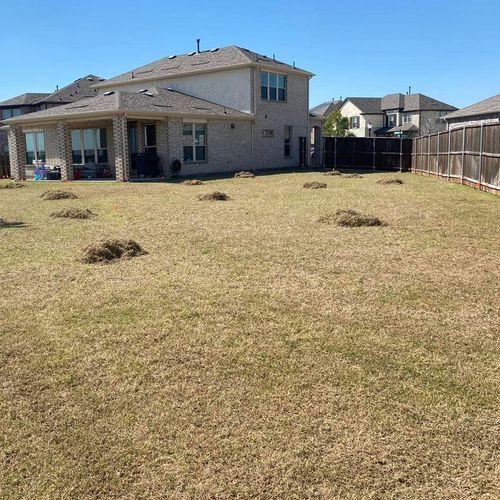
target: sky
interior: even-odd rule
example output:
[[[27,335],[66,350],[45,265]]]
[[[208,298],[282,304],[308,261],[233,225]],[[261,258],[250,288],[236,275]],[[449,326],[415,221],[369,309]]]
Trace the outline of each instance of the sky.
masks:
[[[398,0],[339,0],[205,1],[133,0],[110,1],[0,0],[1,42],[0,101],[27,92],[50,92],[90,73],[108,78],[168,55],[186,53],[196,48],[196,39],[201,38],[201,49],[238,45],[298,66],[316,74],[310,85],[310,107],[328,99],[351,96],[380,96],[397,92],[420,92],[458,107],[463,107],[500,92],[500,0]]]

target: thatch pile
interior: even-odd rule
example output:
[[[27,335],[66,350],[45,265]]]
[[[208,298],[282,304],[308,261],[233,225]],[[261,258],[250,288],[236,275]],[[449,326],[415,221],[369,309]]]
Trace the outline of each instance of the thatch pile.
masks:
[[[343,174],[341,175],[345,178],[363,178],[363,176],[355,172],[356,173],[348,174]]]
[[[226,201],[230,199],[230,197],[226,194],[222,192],[216,191],[213,192],[198,196],[198,200],[203,201]]]
[[[256,176],[252,173],[253,172],[248,171],[241,171],[234,174],[235,179],[236,178],[252,178]]]
[[[382,221],[376,217],[365,215],[353,210],[347,209],[349,210],[337,210],[334,214],[330,214],[323,216],[318,219],[318,222],[330,224],[335,223],[340,226],[347,227],[364,227],[379,226],[383,225]]]
[[[12,181],[14,182],[4,183],[0,184],[0,189],[11,189],[22,188],[26,186],[27,185],[19,182],[16,182]]]
[[[198,185],[200,185],[204,184],[201,180],[195,179],[188,179],[183,182],[183,184],[191,186]]]
[[[90,245],[84,249],[81,261],[87,263],[107,263],[117,259],[129,258],[147,254],[136,241],[124,239],[109,239]]]
[[[88,219],[96,215],[88,209],[71,208],[67,208],[62,210],[51,213],[51,217],[58,218],[67,218],[83,220],[84,219]]]
[[[403,180],[398,178],[393,178],[389,179],[379,179],[381,180],[377,181],[377,184],[389,185],[390,184],[400,184],[398,185],[404,184]]]
[[[327,188],[327,184],[325,183],[320,182],[316,181],[311,181],[313,182],[307,182],[303,184],[303,187],[309,189],[320,189]]]
[[[55,190],[51,190],[44,192],[41,196],[42,199],[47,200],[71,199],[77,199],[77,197],[74,193],[67,191],[57,189]]]

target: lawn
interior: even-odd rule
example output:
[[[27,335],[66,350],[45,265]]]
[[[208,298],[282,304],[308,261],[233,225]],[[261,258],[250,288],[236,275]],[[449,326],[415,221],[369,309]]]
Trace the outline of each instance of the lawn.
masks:
[[[394,174],[370,174],[356,180],[306,172],[208,181],[204,185],[115,183],[29,184],[21,189],[0,189],[0,218],[7,222],[0,229],[0,498],[32,499],[77,498],[498,498],[500,277],[500,198],[447,182],[401,173],[402,185],[380,185],[376,181]],[[104,238],[133,238],[148,254],[108,264],[84,264],[79,260],[85,246]],[[338,209],[352,209],[381,218],[385,226],[348,228],[317,221]],[[87,220],[53,219],[49,214],[66,207],[88,208],[98,216]],[[42,200],[41,192],[62,187],[78,195],[76,200]],[[217,190],[229,194],[230,201],[198,201],[196,196]],[[327,182],[327,189],[303,189],[304,182]]]

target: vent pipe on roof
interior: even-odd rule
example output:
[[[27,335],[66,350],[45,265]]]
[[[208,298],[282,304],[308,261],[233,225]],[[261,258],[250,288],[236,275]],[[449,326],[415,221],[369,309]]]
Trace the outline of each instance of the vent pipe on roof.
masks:
[[[197,44],[197,53],[200,53],[200,39],[198,39],[196,40]]]
[[[59,87],[57,84],[56,86],[56,91],[60,90],[59,89]]]

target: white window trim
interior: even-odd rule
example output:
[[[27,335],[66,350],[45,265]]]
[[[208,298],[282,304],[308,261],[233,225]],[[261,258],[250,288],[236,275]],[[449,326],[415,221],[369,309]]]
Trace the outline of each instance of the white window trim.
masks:
[[[33,149],[34,156],[34,160],[35,162],[42,161],[44,160],[39,160],[39,151],[37,134],[42,133],[44,136],[44,147],[45,155],[46,157],[46,152],[45,135],[43,131],[44,130],[39,129],[37,130],[29,130],[23,131],[23,132],[25,136],[25,152],[27,156],[28,150],[26,146],[26,135],[29,134],[33,134],[33,141],[34,151]]]
[[[206,137],[207,133],[207,122],[198,120],[199,121],[185,120],[183,118],[183,123],[191,125],[192,138],[192,142],[191,146],[193,151],[193,160],[182,160],[186,163],[202,163],[208,161],[208,158],[207,151],[208,153]],[[199,161],[196,157],[197,152],[196,151],[196,141],[195,126],[201,124],[205,125],[205,142],[203,145],[205,149],[205,158]],[[182,145],[184,147],[190,147]]]
[[[261,75],[264,73],[268,75],[267,82],[267,98],[262,98],[262,91],[260,90],[261,94],[261,100],[273,102],[287,102],[288,98],[288,81],[287,74],[285,73],[273,71],[267,71],[263,70],[265,71],[261,71]],[[284,86],[285,96],[285,100],[279,100],[279,90],[280,88],[277,83],[276,90],[276,99],[270,99],[270,88],[271,90],[269,74],[270,75],[272,74],[284,76],[285,85]],[[259,90],[260,89],[262,88],[262,76],[261,77]]]
[[[155,138],[157,142],[156,129],[156,124],[152,123],[146,123],[148,124],[144,124],[144,147],[146,151],[150,148],[157,148],[157,145],[155,141],[155,144],[149,145],[147,141],[148,140],[147,127],[150,126],[154,126],[155,128]]]
[[[102,150],[106,150],[108,158],[108,161],[104,162],[100,162],[96,161],[90,163],[94,163],[97,165],[108,165],[109,161],[109,151],[108,147],[104,148],[97,148],[97,130],[104,128],[106,131],[106,144],[108,140],[107,134],[107,130],[103,127],[99,127],[97,128],[92,128],[94,139],[94,159],[96,160],[98,159],[98,155],[97,151],[100,149]],[[71,138],[71,134],[74,130],[78,130],[80,133],[80,152],[82,160],[82,163],[72,163],[72,165],[77,165],[82,166],[86,164],[85,159],[85,148],[83,132],[87,129],[71,129],[70,136]],[[71,152],[76,151],[71,143]]]

